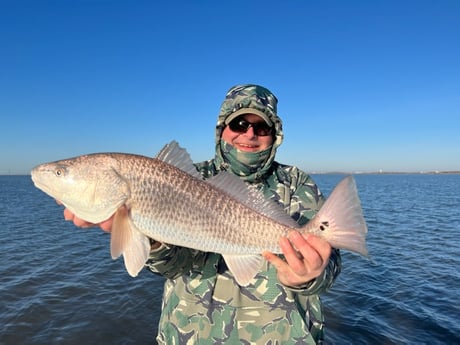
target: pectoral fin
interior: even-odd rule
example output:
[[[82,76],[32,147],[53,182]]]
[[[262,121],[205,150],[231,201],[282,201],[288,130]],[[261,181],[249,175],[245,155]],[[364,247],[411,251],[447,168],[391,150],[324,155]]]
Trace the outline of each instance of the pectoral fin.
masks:
[[[114,215],[111,234],[111,254],[113,259],[117,258],[121,255],[123,255],[126,269],[131,276],[136,277],[148,259],[150,246],[148,238],[139,231],[132,223],[129,218],[129,213],[126,207],[120,207]]]
[[[223,256],[227,266],[234,276],[236,280],[240,286],[247,286],[250,282],[261,269],[264,262],[264,258],[260,255],[228,255],[223,255]]]

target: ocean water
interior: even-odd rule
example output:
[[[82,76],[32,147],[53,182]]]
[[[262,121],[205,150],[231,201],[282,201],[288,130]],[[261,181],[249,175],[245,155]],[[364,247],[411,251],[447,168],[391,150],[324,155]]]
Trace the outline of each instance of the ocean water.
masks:
[[[460,175],[355,175],[365,217],[369,226],[368,246],[371,256],[369,260],[343,250],[343,269],[332,290],[323,296],[327,325],[326,344],[460,344]],[[137,278],[132,278],[126,273],[121,260],[112,261],[109,251],[109,235],[98,229],[80,229],[63,220],[61,207],[42,192],[34,188],[29,176],[0,176],[0,321],[1,327],[0,344],[154,344],[160,310],[163,284],[162,279],[144,270]],[[314,175],[315,180],[326,195],[342,177],[338,175]]]

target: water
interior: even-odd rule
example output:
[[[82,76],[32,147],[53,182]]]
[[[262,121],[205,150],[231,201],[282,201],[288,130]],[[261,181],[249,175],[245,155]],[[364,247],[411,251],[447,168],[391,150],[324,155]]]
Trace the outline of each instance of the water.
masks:
[[[343,251],[343,270],[331,291],[324,296],[327,325],[326,344],[460,344],[460,175],[356,175],[356,180],[369,228],[368,245],[373,260],[369,260]],[[163,279],[145,271],[133,279],[126,273],[121,260],[112,261],[109,252],[109,235],[98,229],[82,230],[63,220],[61,207],[45,194],[34,188],[28,176],[0,176],[0,322],[2,326],[0,344],[154,344],[161,303]],[[337,175],[316,175],[315,179],[326,196],[341,177]]]

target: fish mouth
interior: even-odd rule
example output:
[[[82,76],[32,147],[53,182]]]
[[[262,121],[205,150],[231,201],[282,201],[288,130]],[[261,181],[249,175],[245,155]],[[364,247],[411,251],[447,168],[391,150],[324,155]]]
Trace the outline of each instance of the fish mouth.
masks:
[[[43,184],[32,176],[32,180],[36,188],[40,189],[41,190],[45,193],[51,196],[57,200],[55,194],[54,196],[54,191],[47,187],[47,185]]]
[[[44,184],[40,178],[39,179],[39,174],[42,169],[41,170],[39,166],[32,169],[31,174],[31,178],[36,188],[40,189],[41,190],[47,194],[55,198],[56,198],[55,191],[51,190],[45,182]]]

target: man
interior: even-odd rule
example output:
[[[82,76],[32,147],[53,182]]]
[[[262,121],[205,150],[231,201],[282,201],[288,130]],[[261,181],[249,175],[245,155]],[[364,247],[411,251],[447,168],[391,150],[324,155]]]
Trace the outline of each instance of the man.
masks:
[[[153,272],[166,278],[161,315],[157,340],[161,344],[315,344],[322,343],[324,323],[320,294],[330,288],[340,271],[341,261],[339,252],[323,240],[312,235],[303,236],[294,231],[279,240],[284,255],[280,256],[265,252],[266,264],[248,286],[239,286],[226,266],[221,255],[156,242],[152,239],[152,248],[146,267]],[[216,128],[215,158],[195,165],[205,179],[222,171],[230,171],[245,181],[260,188],[266,197],[272,199],[301,225],[311,219],[325,200],[310,176],[295,167],[281,164],[275,161],[276,151],[283,139],[282,123],[277,114],[277,98],[267,89],[257,85],[238,85],[229,90],[222,105]],[[65,209],[65,217],[79,226],[88,226],[89,224],[75,218],[69,211]],[[99,225],[106,230],[110,229],[111,219]]]

